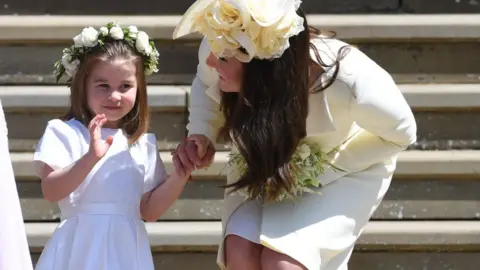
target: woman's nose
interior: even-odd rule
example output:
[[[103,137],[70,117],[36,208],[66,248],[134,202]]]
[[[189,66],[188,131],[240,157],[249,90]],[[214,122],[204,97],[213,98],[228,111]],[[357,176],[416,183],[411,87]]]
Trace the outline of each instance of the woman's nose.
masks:
[[[208,66],[212,68],[216,68],[216,64],[218,60],[217,59],[213,54],[214,53],[210,53],[206,60],[206,62],[207,66]]]

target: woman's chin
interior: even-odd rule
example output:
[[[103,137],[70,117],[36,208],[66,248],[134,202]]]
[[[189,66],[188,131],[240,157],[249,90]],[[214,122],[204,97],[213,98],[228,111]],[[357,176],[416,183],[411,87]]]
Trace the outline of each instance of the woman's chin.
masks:
[[[231,86],[227,84],[225,84],[219,83],[219,87],[222,92],[231,93],[236,93],[241,91],[237,90],[236,89],[236,88]]]

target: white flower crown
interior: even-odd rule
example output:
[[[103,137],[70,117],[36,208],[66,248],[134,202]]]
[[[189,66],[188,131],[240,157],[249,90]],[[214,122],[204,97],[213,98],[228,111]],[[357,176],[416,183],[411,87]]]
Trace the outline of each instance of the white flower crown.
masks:
[[[206,37],[214,54],[218,57],[225,56],[235,57],[243,62],[248,62],[255,57],[259,59],[272,59],[280,57],[289,46],[289,38],[305,30],[303,24],[305,20],[296,13],[302,0],[197,0],[185,13],[173,34],[173,39],[195,32],[199,32]]]
[[[123,28],[114,22],[110,22],[106,26],[100,27],[98,31],[92,27],[84,28],[82,32],[73,38],[74,44],[70,47],[64,49],[62,59],[56,62],[54,66],[54,73],[57,83],[65,73],[71,79],[75,74],[82,59],[94,48],[98,46],[102,46],[109,41],[122,40],[143,56],[145,74],[149,75],[158,71],[157,67],[159,54],[154,43],[145,32],[138,30],[136,26],[131,26]]]

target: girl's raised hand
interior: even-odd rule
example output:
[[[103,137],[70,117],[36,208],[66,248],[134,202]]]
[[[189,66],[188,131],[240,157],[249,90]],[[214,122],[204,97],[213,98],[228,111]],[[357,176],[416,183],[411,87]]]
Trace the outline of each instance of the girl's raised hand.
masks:
[[[113,137],[109,136],[106,140],[103,140],[101,134],[101,129],[103,125],[107,122],[107,117],[103,114],[98,114],[91,120],[88,127],[90,135],[90,146],[89,150],[90,154],[97,158],[101,159],[106,153],[112,144],[113,142]]]

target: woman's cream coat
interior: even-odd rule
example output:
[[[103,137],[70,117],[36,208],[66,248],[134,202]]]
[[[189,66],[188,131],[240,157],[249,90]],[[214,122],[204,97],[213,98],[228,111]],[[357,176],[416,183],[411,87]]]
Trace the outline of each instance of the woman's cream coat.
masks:
[[[310,96],[310,111],[307,120],[308,138],[320,143],[326,152],[340,145],[340,151],[332,157],[332,161],[340,170],[328,168],[319,179],[323,187],[320,191],[323,195],[308,195],[299,202],[270,204],[264,206],[260,237],[262,244],[282,253],[287,254],[303,264],[309,269],[345,269],[355,242],[388,189],[395,167],[397,154],[416,141],[416,124],[412,111],[390,75],[373,61],[356,48],[350,46],[349,51],[340,63],[340,69],[336,82],[324,91]],[[199,63],[196,76],[192,84],[189,109],[189,121],[187,128],[190,134],[204,134],[215,142],[217,132],[223,121],[223,117],[219,110],[218,74],[204,63],[210,52],[208,43],[204,40],[199,48]],[[319,38],[313,41],[323,61],[328,64],[333,63],[341,47],[348,44],[335,39]],[[230,216],[243,201],[243,197],[239,195],[225,195],[223,229]],[[316,83],[324,83],[334,73],[334,68],[324,66],[325,72]],[[224,256],[223,243],[220,243],[218,262],[224,268]],[[237,179],[233,167],[227,177],[229,184]]]

